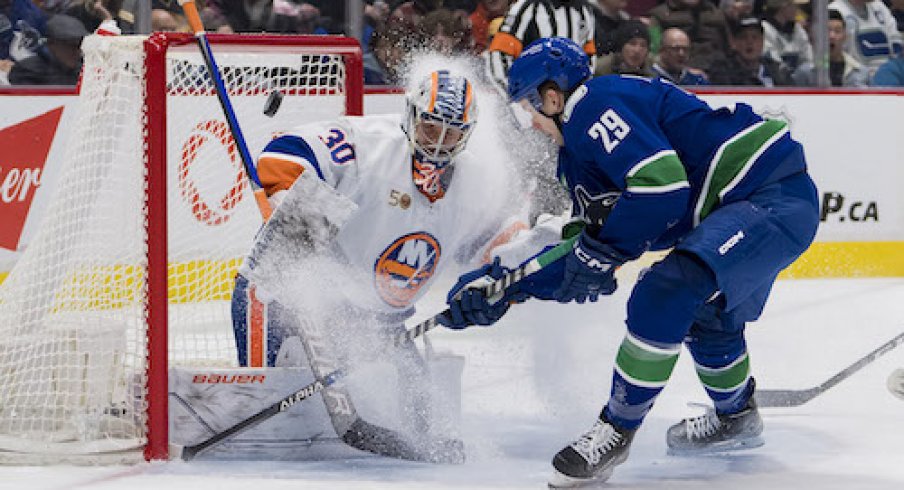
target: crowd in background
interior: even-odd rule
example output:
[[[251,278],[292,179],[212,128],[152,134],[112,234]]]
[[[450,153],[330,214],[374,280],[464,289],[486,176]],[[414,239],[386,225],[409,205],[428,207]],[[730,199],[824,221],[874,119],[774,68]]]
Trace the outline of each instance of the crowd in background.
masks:
[[[596,75],[616,73],[665,78],[679,85],[786,86],[812,86],[817,85],[809,0],[365,0],[361,41],[365,51],[365,84],[388,85],[399,83],[399,72],[409,54],[425,49],[473,55],[486,64],[488,77],[504,88],[507,65],[535,38],[551,35],[571,36],[592,56]],[[78,45],[88,33],[133,34],[138,0],[0,0],[0,85],[75,85],[82,65]],[[830,0],[828,26],[828,73],[832,87],[904,86],[904,58],[901,54],[904,25],[904,0]],[[212,32],[257,32],[313,34],[348,34],[345,0],[198,0],[204,26]],[[152,0],[151,29],[157,31],[188,31],[177,0]]]

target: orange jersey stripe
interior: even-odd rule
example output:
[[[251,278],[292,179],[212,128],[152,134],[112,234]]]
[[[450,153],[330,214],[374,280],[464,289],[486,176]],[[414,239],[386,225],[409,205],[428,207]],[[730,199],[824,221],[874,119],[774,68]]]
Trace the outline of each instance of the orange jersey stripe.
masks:
[[[521,52],[523,48],[522,42],[517,38],[511,34],[504,32],[499,32],[495,34],[488,50],[491,51],[498,51],[516,58]]]
[[[264,362],[265,354],[264,351],[265,323],[264,304],[256,298],[255,289],[253,286],[249,289],[249,314],[250,316],[248,324],[248,367],[264,367]]]
[[[305,168],[295,162],[278,158],[273,156],[263,156],[258,159],[257,166],[258,176],[265,191],[268,197],[279,191],[289,189],[292,185],[303,172]]]

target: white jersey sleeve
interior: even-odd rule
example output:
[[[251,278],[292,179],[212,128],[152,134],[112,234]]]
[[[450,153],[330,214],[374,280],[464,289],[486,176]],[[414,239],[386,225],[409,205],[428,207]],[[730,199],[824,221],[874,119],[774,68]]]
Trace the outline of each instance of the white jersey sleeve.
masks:
[[[305,125],[277,137],[267,145],[257,160],[257,169],[262,185],[269,196],[289,188],[302,172],[308,171],[313,173],[329,185],[339,190],[344,186],[350,185],[346,180],[354,180],[356,173],[356,145],[345,120],[340,120]]]

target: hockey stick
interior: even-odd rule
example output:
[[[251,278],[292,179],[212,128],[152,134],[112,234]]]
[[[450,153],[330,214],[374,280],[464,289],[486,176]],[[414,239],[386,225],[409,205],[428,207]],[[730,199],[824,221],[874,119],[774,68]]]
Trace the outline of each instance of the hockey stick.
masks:
[[[194,0],[178,0],[195,37],[212,81],[221,107],[223,111],[241,159],[250,186],[253,193],[262,217],[266,221],[272,212],[272,210],[255,168],[242,131],[237,119],[225,85],[214,57]]]
[[[200,453],[213,447],[225,440],[242,432],[274,416],[289,409],[295,404],[322,391],[344,377],[347,373],[341,368],[335,370],[294,392],[255,414],[197,444],[183,447],[181,451],[181,458],[186,461],[193,459]],[[519,267],[507,273],[503,277],[484,287],[485,295],[493,302],[498,302],[502,297],[505,290],[525,277],[536,272],[570,252],[577,237],[573,237],[531,260]],[[377,439],[386,440],[385,429],[367,423],[359,418],[355,422],[359,427],[352,426],[342,437],[343,441],[359,449],[369,450],[361,447],[364,433],[371,434],[371,443]],[[450,318],[450,311],[448,308],[396,336],[393,341],[396,346],[409,342],[440,325],[443,317]]]
[[[790,407],[799,406],[805,403],[828,390],[904,342],[904,331],[884,344],[839,372],[821,384],[812,388],[796,390],[757,390],[755,395],[757,403],[760,407]]]

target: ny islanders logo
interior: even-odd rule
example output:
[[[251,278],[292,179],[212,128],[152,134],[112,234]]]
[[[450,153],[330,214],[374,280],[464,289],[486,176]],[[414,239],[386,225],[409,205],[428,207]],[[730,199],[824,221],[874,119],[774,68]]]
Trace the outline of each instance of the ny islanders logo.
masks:
[[[440,256],[440,246],[437,240],[431,235],[425,232],[416,232],[398,238],[381,253],[375,264],[375,283],[378,294],[388,304],[395,307],[404,307],[409,305],[420,289],[432,276]]]

